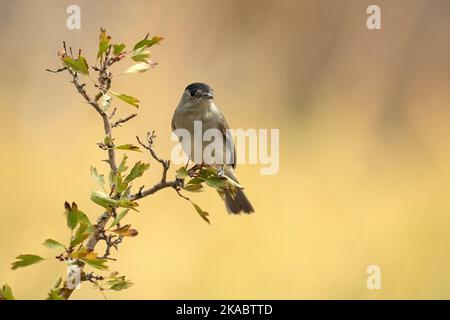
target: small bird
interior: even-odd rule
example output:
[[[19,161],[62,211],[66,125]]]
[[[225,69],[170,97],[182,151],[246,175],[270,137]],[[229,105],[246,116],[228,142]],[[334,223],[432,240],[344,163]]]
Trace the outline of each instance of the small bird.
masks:
[[[198,121],[201,122],[203,132],[209,129],[217,129],[220,133],[222,139],[223,151],[227,158],[220,163],[213,163],[219,173],[224,175],[239,184],[234,171],[236,167],[236,154],[233,140],[227,131],[229,127],[225,118],[213,101],[214,97],[214,92],[207,84],[201,83],[192,83],[186,87],[172,118],[172,130],[177,135],[177,129],[185,129],[191,134],[191,141],[189,151],[182,142],[183,151],[189,156],[191,161],[195,159],[195,145],[201,146],[201,152],[202,156],[207,143],[202,141],[195,143],[193,138],[197,138],[194,133],[194,122]],[[254,209],[241,188],[234,191],[226,188],[222,197],[225,203],[228,212],[234,214],[239,214],[240,212],[249,213],[254,212]],[[193,162],[199,165],[204,163],[202,158],[201,164],[195,161]],[[181,139],[180,135],[177,136]]]

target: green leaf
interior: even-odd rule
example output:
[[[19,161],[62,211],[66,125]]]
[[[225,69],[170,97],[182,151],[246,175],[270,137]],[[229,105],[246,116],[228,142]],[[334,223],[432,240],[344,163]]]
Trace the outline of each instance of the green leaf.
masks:
[[[140,101],[136,98],[125,94],[121,94],[110,91],[111,95],[112,94],[121,100],[137,108],[139,107],[139,103]]]
[[[217,171],[218,170],[213,167],[205,167],[200,170],[200,174],[199,176],[204,179],[211,176],[218,177]]]
[[[126,45],[122,43],[120,44],[113,44],[113,55],[115,56],[119,56],[123,51]]]
[[[1,289],[0,287],[0,299],[1,301],[3,297],[4,300],[15,300],[14,296],[13,295],[11,287],[9,285],[5,284]]]
[[[128,183],[139,177],[141,177],[145,171],[149,169],[150,165],[149,163],[143,163],[140,161],[138,161],[131,170],[127,177],[125,178],[125,182]]]
[[[87,233],[82,233],[75,235],[75,236],[72,240],[70,244],[71,247],[74,247],[80,244],[84,241],[89,237],[89,234]]]
[[[116,190],[116,194],[119,194],[126,190],[128,186],[128,183],[124,182],[122,177],[119,173],[118,175],[117,173],[115,181]]]
[[[104,191],[105,190],[104,185],[105,187],[105,182],[104,175],[99,175],[96,168],[92,166],[91,167],[91,175],[94,179],[101,187]]]
[[[62,58],[62,60],[64,65],[69,68],[73,70],[72,71],[80,73],[84,75],[89,75],[89,67],[86,60],[83,56],[79,56],[76,60],[68,56],[66,56]]]
[[[136,43],[133,49],[134,50],[136,50],[140,48],[148,48],[156,44],[159,44],[164,38],[159,36],[155,36],[151,38],[153,39],[148,39],[148,34],[145,38]]]
[[[190,180],[189,180],[187,184],[196,185],[200,184],[204,182],[204,179],[203,179],[199,177],[195,177],[193,178]]]
[[[20,255],[16,257],[17,261],[13,262],[12,265],[11,269],[14,270],[18,269],[19,268],[24,267],[35,264],[44,260],[45,259],[41,257],[36,255],[27,254],[25,255]]]
[[[44,241],[43,245],[48,248],[65,248],[65,246],[59,242],[52,239],[48,239]]]
[[[109,134],[105,136],[104,141],[104,145],[109,146],[111,145],[114,139],[113,140],[110,134]]]
[[[185,179],[188,175],[187,169],[184,167],[182,167],[176,171],[176,178],[181,180]]]
[[[125,237],[134,237],[138,235],[138,231],[134,229],[130,229],[131,225],[126,225],[124,226],[114,230],[112,230],[112,232],[120,236]]]
[[[210,224],[210,221],[208,217],[209,215],[209,213],[204,211],[196,204],[191,201],[192,204],[201,218],[209,224]]]
[[[99,40],[99,48],[97,56],[97,60],[100,59],[107,50],[110,44],[111,37],[107,35],[106,34],[106,30],[102,28],[100,33]]]
[[[122,74],[131,74],[142,73],[148,70],[152,65],[152,64],[146,62],[143,62],[136,64],[128,68],[126,71],[122,72]]]
[[[89,219],[86,215],[86,214],[79,210],[78,209],[77,204],[73,201],[72,206],[67,202],[65,202],[65,212],[67,219],[67,223],[68,227],[72,230],[76,227],[78,223],[87,225],[91,225]]]
[[[94,231],[94,227],[90,225],[84,224],[80,224],[75,234],[72,238],[70,243],[70,247],[74,247],[80,244],[88,238]]]
[[[126,154],[125,153],[120,164],[117,170],[117,173],[120,174],[127,170],[129,168],[126,165],[127,158],[128,158]]]
[[[122,219],[128,214],[129,210],[130,209],[126,209],[124,210],[116,216],[116,217],[112,223],[110,227],[110,228],[114,227],[119,224]]]
[[[96,259],[91,259],[87,260],[83,259],[82,260],[90,266],[100,270],[108,270],[108,266],[104,264],[109,260],[105,259],[102,259],[98,258]]]
[[[78,219],[78,223],[81,225],[84,225],[91,226],[91,223],[89,219],[85,213],[81,211],[77,210]]]
[[[150,52],[144,48],[140,48],[135,50],[131,53],[131,59],[137,62],[146,62],[149,60],[150,56]]]
[[[139,147],[131,144],[126,144],[122,145],[115,147],[115,149],[122,150],[127,150],[139,152],[142,152]]]
[[[134,208],[138,206],[138,203],[127,198],[123,198],[118,201],[118,206],[124,208],[128,208],[138,212],[138,210]]]
[[[119,291],[126,289],[132,286],[134,284],[130,281],[125,279],[125,276],[120,276],[122,277],[114,277],[109,279],[106,284],[111,287],[110,288],[110,290]]]
[[[201,184],[188,184],[184,186],[183,189],[184,190],[191,192],[198,192],[202,191],[203,187]]]
[[[61,289],[60,288],[54,289],[54,288],[50,290],[47,297],[47,300],[67,300],[62,296],[60,295],[61,291]]]
[[[73,211],[71,205],[66,201],[64,205],[65,207],[65,213],[67,220],[67,226],[72,230],[75,228],[78,222],[78,217],[76,213],[76,212]]]
[[[118,201],[114,199],[113,199],[106,194],[102,192],[98,191],[94,191],[91,193],[91,197],[90,199],[95,203],[105,208],[112,207],[117,207],[118,205]]]
[[[208,177],[205,181],[207,185],[216,189],[217,190],[222,191],[227,187],[230,185],[226,179],[227,178],[217,177]]]
[[[60,287],[58,286],[60,286],[62,282],[62,278],[60,276],[54,284],[54,287],[52,288],[56,289]]]

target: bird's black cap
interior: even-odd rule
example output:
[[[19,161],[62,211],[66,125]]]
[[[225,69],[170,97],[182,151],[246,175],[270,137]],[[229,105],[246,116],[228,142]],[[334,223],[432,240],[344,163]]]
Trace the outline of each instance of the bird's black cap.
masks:
[[[212,90],[207,84],[196,82],[198,83],[193,83],[187,86],[185,90],[188,90],[193,97],[197,90],[200,90],[201,92],[208,93],[212,91]]]

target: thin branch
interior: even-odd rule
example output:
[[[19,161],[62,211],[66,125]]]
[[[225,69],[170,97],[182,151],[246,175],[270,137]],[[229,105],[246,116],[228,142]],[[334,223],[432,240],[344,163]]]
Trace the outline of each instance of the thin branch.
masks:
[[[117,111],[117,107],[115,107],[111,113],[109,117],[110,120],[114,117]]]
[[[116,127],[121,126],[121,124],[125,123],[130,120],[136,117],[138,115],[135,113],[133,114],[132,114],[123,119],[120,119],[115,122],[111,125],[111,128],[115,128]],[[111,115],[110,118],[111,120]]]
[[[45,69],[47,72],[56,73],[62,72],[68,69],[67,67],[62,67],[64,68],[60,68],[56,70],[47,69],[47,68]]]
[[[137,193],[130,196],[130,200],[134,200],[132,201],[138,200],[153,194],[163,189],[170,187],[177,189],[179,186],[179,180],[175,180],[171,181],[159,182],[152,187],[150,188]]]
[[[150,152],[151,156],[162,165],[163,169],[162,177],[161,182],[165,182],[166,181],[167,173],[170,167],[170,160],[163,160],[162,158],[158,157],[156,153],[153,148],[154,140],[156,136],[154,129],[152,132],[148,132],[147,135],[147,144],[142,143],[138,136],[136,136],[138,143]]]

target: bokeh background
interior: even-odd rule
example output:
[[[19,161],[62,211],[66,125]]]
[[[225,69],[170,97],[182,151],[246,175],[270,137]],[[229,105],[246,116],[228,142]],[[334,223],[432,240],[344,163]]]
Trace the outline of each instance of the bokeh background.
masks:
[[[19,253],[34,253],[50,258],[56,254],[40,245],[47,237],[66,242],[69,235],[63,215],[63,201],[74,201],[93,219],[101,212],[89,199],[90,192],[97,187],[88,170],[92,164],[105,173],[104,155],[95,144],[104,137],[99,117],[76,93],[67,74],[48,74],[43,69],[59,67],[57,53],[63,40],[82,51],[92,65],[96,53],[99,27],[105,27],[114,40],[131,45],[148,32],[166,37],[162,45],[151,50],[159,67],[141,75],[119,76],[113,83],[114,89],[136,96],[142,100],[139,117],[114,133],[118,141],[126,143],[154,128],[159,133],[156,146],[160,156],[170,156],[170,121],[181,92],[189,82],[200,81],[210,84],[216,91],[216,101],[233,128],[280,128],[280,172],[273,176],[260,176],[258,165],[240,165],[237,172],[257,212],[250,216],[228,216],[219,197],[211,190],[191,197],[211,215],[212,226],[205,224],[189,204],[169,189],[141,201],[139,214],[129,214],[128,219],[140,232],[139,237],[125,240],[110,268],[126,274],[136,284],[124,292],[107,294],[109,298],[126,299],[306,299],[450,298],[450,109],[450,2],[443,0],[416,0],[366,1],[362,0],[192,1],[49,1],[1,0],[0,5],[0,102],[0,227],[0,282],[10,284],[19,299],[41,299],[65,268],[53,260],[12,272],[9,265]],[[379,4],[382,12],[382,31],[369,31],[366,27],[367,5]],[[377,264],[382,271],[382,289],[370,291],[366,288],[367,266]],[[73,3],[81,6],[81,30],[66,29],[66,8]],[[103,299],[101,293],[86,285],[72,296],[76,299]],[[160,167],[155,163],[142,181],[149,186],[160,177]],[[121,116],[134,111],[131,106],[117,102]],[[147,154],[132,154],[130,160],[149,159]],[[117,73],[129,66],[125,63],[116,66]]]

